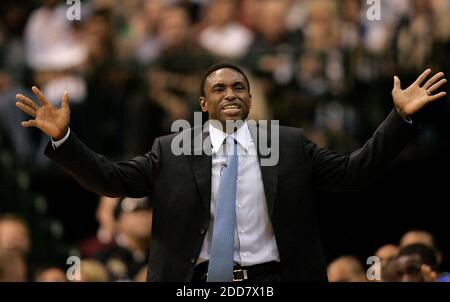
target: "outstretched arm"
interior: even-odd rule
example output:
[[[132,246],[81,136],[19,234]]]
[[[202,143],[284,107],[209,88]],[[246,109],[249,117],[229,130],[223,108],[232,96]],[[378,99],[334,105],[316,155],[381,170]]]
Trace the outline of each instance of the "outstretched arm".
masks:
[[[117,162],[112,162],[106,158],[94,152],[77,139],[76,135],[71,133],[65,142],[55,150],[50,143],[45,152],[48,156],[65,169],[69,173],[82,185],[87,189],[100,195],[109,196],[119,196],[142,197],[151,194],[153,181],[159,169],[159,144],[156,140],[152,150],[143,156],[139,156],[127,161]],[[64,92],[60,109],[50,104],[42,93],[36,86],[31,89],[39,99],[41,106],[37,105],[33,100],[20,94],[16,96],[19,101],[15,105],[34,119],[22,122],[23,127],[36,127],[49,136],[54,140],[59,140],[65,136],[68,131],[70,116],[68,92]]]
[[[440,72],[433,76],[424,85],[423,83],[432,71],[428,69],[410,86],[402,91],[398,77],[394,77],[394,86],[392,93],[394,104],[398,113],[392,112],[378,128],[370,139],[365,143],[363,147],[353,152],[348,156],[341,155],[321,148],[307,140],[305,144],[305,152],[312,169],[315,186],[320,189],[337,191],[346,190],[357,190],[364,187],[381,175],[412,138],[416,136],[419,132],[418,128],[407,124],[403,119],[409,119],[427,104],[445,96],[445,91],[435,94],[442,85],[446,83],[446,79],[442,79],[444,74]]]

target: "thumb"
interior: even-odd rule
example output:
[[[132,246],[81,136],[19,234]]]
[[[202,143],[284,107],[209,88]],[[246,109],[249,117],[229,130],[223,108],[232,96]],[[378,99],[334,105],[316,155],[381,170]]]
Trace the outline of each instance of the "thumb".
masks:
[[[432,282],[436,281],[437,277],[437,274],[432,269],[429,265],[422,264],[421,267],[421,271],[424,283],[425,282]]]
[[[394,76],[394,90],[401,90],[401,83],[400,79],[396,76]]]
[[[65,107],[64,108],[68,107],[69,99],[69,95],[67,90],[66,90],[63,95],[62,98],[61,107]]]

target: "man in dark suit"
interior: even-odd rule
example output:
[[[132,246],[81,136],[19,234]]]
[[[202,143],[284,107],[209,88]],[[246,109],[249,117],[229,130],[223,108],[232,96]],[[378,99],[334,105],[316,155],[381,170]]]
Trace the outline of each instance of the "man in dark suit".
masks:
[[[441,72],[425,81],[432,71],[428,69],[410,86],[402,91],[399,78],[395,77],[392,94],[395,108],[363,147],[347,156],[324,150],[305,138],[302,129],[274,126],[260,127],[245,122],[237,129],[220,129],[227,121],[246,121],[252,103],[248,78],[238,67],[228,64],[220,64],[210,68],[202,81],[200,103],[203,112],[208,112],[210,123],[202,131],[194,128],[156,139],[150,152],[127,161],[114,163],[88,149],[69,129],[68,93],[63,94],[61,108],[54,108],[36,87],[31,88],[42,104],[38,105],[24,95],[17,95],[17,106],[34,118],[21,124],[25,127],[37,127],[52,138],[45,153],[64,168],[86,188],[100,195],[140,197],[150,195],[153,202],[153,224],[150,248],[148,281],[204,281],[208,275],[220,275],[226,270],[223,276],[208,281],[254,280],[263,281],[325,281],[327,277],[314,211],[313,190],[317,188],[328,190],[350,190],[362,188],[380,174],[419,130],[412,118],[425,105],[444,96],[444,92],[436,92],[446,82]],[[268,145],[279,146],[276,150],[278,161],[273,165],[263,165],[258,162],[268,155],[262,153],[256,142],[259,137],[269,137]],[[174,140],[191,143],[188,154],[175,155]],[[231,257],[224,243],[230,235],[224,226],[233,218],[231,231],[235,241],[231,243]],[[232,197],[225,197],[223,175],[231,175],[227,184]],[[220,211],[230,213],[222,199],[232,199],[232,215],[225,216]],[[233,264],[231,269],[225,265],[218,270],[229,255]],[[216,250],[227,250],[227,257],[217,256]],[[222,150],[233,150],[233,154],[222,154]]]

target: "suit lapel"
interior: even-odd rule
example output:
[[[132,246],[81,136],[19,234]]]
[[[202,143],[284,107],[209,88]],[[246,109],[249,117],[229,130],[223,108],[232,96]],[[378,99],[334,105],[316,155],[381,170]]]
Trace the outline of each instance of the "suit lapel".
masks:
[[[201,143],[193,143],[191,149],[193,153],[187,157],[190,164],[200,193],[203,206],[208,213],[210,212],[211,194],[211,180],[212,160],[211,156],[212,152],[210,136],[208,131],[203,131],[197,134],[194,128],[192,137],[194,142],[200,142],[199,137],[201,137]],[[260,163],[260,167],[269,214],[270,218],[272,215],[275,201],[278,179],[278,165],[270,166],[262,166]],[[261,164],[261,158],[269,158],[271,155],[261,155],[259,144],[260,134],[258,130],[263,131],[267,138],[269,147],[271,143],[270,133],[267,129],[259,127],[252,123],[248,123],[249,129],[253,140],[257,149],[258,157]],[[205,153],[202,146],[205,146]],[[208,130],[208,126],[204,129]]]
[[[211,148],[211,143],[209,135],[209,132],[199,132],[196,127],[193,131],[193,140],[191,140],[192,151],[192,155],[187,156],[189,162],[190,162],[194,177],[196,181],[201,197],[201,201],[205,209],[208,213],[210,212],[211,190],[211,181],[212,159],[210,155],[208,155],[212,153]],[[205,145],[206,153],[203,150],[203,145]]]
[[[266,129],[258,126],[253,123],[248,123],[249,129],[253,140],[257,149],[258,157],[260,164],[260,168],[262,176],[265,194],[269,213],[269,216],[272,217],[276,194],[277,189],[278,177],[278,165],[269,166],[265,166],[261,165],[261,158],[269,158],[271,154],[265,155],[261,155],[259,143],[261,133],[267,136],[268,146],[271,146],[271,141],[270,132]]]

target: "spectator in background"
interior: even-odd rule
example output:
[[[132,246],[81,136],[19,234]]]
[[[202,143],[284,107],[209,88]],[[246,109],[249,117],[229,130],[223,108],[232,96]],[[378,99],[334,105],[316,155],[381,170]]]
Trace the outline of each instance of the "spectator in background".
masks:
[[[342,100],[341,109],[344,113],[342,126],[339,134],[350,133],[351,137],[361,141],[376,127],[378,120],[384,116],[389,109],[380,99],[381,97],[379,92],[383,90],[380,80],[386,72],[385,53],[387,46],[386,22],[367,22],[367,10],[362,1],[356,0],[339,1],[339,48],[339,56],[342,56],[342,65],[339,69],[343,70],[342,84],[345,88],[336,95]],[[349,140],[345,137],[341,139],[333,139],[332,143]],[[372,41],[372,36],[376,30],[376,41]],[[341,151],[344,146],[338,146]],[[383,26],[375,25],[379,23]]]
[[[436,26],[436,19],[433,13],[431,1],[425,0],[412,0],[412,8],[407,14],[402,17],[397,26],[394,38],[394,46],[396,55],[395,60],[401,72],[412,75],[422,66],[428,65],[432,56],[432,48],[434,41],[434,34]]]
[[[14,119],[21,116],[14,112],[14,105],[12,100],[14,95],[14,90],[21,90],[27,78],[27,70],[24,47],[22,39],[22,31],[28,16],[29,4],[22,1],[6,1],[6,3],[2,3],[0,9],[2,13],[0,20],[0,149],[6,149],[15,157],[13,161],[20,162],[25,162],[33,165],[38,147],[33,142],[33,135],[24,132],[14,123]]]
[[[116,220],[117,232],[114,246],[97,254],[94,258],[103,263],[114,281],[120,280],[123,281],[128,280],[133,280],[140,270],[148,261],[148,251],[151,233],[152,215],[152,211],[151,204],[148,198],[134,199],[136,198],[124,198],[119,201],[114,211],[114,216]]]
[[[235,19],[237,6],[237,2],[234,0],[215,0],[210,3],[206,10],[206,22],[205,26],[201,31],[199,35],[199,43],[202,46],[213,54],[223,59],[228,59],[235,60],[244,56],[247,52],[253,38],[252,32],[244,26],[239,23]]]
[[[405,233],[400,240],[400,249],[396,257],[389,259],[387,263],[382,268],[382,277],[383,281],[427,282],[439,281],[448,282],[448,273],[441,273],[438,268],[442,262],[442,253],[436,249],[436,245],[432,234],[423,230],[412,230]]]
[[[188,13],[185,8],[178,6],[167,6],[161,13],[157,34],[158,43],[160,44],[160,54],[155,65],[150,68],[148,74],[148,80],[152,101],[159,105],[165,112],[166,117],[164,128],[169,129],[172,122],[178,119],[192,120],[192,113],[194,110],[199,111],[197,100],[197,87],[200,80],[202,71],[213,62],[213,58],[201,47],[198,44],[192,33],[191,23]]]
[[[67,282],[66,274],[61,268],[55,267],[47,267],[39,270],[35,273],[35,276],[34,281],[39,282]]]
[[[22,254],[11,250],[6,250],[0,249],[0,282],[23,282],[27,281],[27,267],[26,262]]]
[[[347,8],[345,26],[339,26],[338,3],[332,0],[308,1],[306,22],[304,26],[304,46],[301,53],[296,59],[295,68],[297,92],[301,101],[295,109],[308,133],[313,132],[319,136],[318,141],[323,142],[322,146],[344,153],[349,153],[358,145],[354,138],[356,126],[354,109],[344,97],[345,85],[345,56],[346,50],[351,49],[360,42],[359,24],[356,16],[359,12],[360,7],[350,2],[339,3]]]
[[[43,5],[32,13],[25,27],[24,36],[25,53],[27,62],[29,66],[34,72],[33,81],[40,83],[44,90],[48,95],[50,101],[55,102],[59,100],[59,94],[66,89],[73,89],[77,91],[74,97],[75,104],[84,100],[86,88],[83,78],[76,74],[74,71],[81,67],[86,61],[88,53],[86,46],[75,23],[68,20],[66,14],[67,6],[55,0],[44,0]]]
[[[421,244],[434,248],[436,247],[433,235],[430,232],[422,230],[410,230],[403,235],[400,240],[400,246],[401,248],[414,244]]]
[[[83,257],[89,258],[110,247],[113,242],[116,235],[116,222],[114,216],[114,210],[117,206],[119,198],[113,198],[101,196],[99,202],[96,212],[96,218],[99,224],[97,231],[93,236],[90,236],[84,239],[79,243],[79,247],[82,258]]]
[[[257,24],[258,20],[257,22],[259,11],[259,6],[261,2],[260,0],[240,0],[239,3],[238,13],[237,20],[253,32],[257,30],[258,25]]]
[[[307,9],[307,18],[304,27],[304,48],[298,59],[296,66],[297,81],[302,94],[313,97],[336,96],[341,93],[343,86],[343,66],[342,55],[338,48],[339,44],[339,31],[337,10],[335,1],[327,0],[320,0],[316,1],[308,2]]]
[[[328,278],[330,282],[363,282],[367,281],[365,272],[362,264],[356,257],[352,256],[342,256],[330,263],[327,268],[327,272]]]
[[[307,15],[307,6],[308,0],[289,0],[290,4],[289,11],[286,16],[286,25],[288,29],[292,31],[299,30],[303,27],[306,21]]]
[[[106,8],[100,8],[93,11],[83,24],[83,38],[88,50],[88,58],[83,68],[83,74],[87,84],[86,101],[82,109],[82,120],[75,125],[82,131],[97,150],[102,150],[108,157],[120,157],[125,153],[126,145],[118,142],[125,142],[125,110],[128,99],[133,95],[130,85],[131,78],[130,73],[130,64],[119,60],[116,34],[114,26],[114,10]],[[94,127],[100,119],[103,127]]]
[[[429,0],[411,0],[408,9],[401,17],[392,31],[391,46],[389,54],[400,76],[404,78],[408,81],[414,79],[414,74],[421,66],[429,66],[432,68],[438,68],[446,73],[450,73],[450,61],[448,58],[450,51],[450,32],[449,20],[450,6],[439,0],[427,1]],[[426,124],[428,129],[428,134],[419,139],[413,152],[423,152],[419,148],[427,148],[429,153],[433,156],[441,154],[443,148],[447,148],[448,144],[448,131],[450,128],[450,119],[448,119],[450,112],[448,104],[437,103],[429,109],[433,110],[423,112],[418,118],[422,124]],[[433,149],[429,148],[434,145]]]
[[[242,60],[242,64],[248,67],[253,75],[260,80],[266,99],[269,100],[268,105],[273,114],[273,118],[283,121],[283,125],[294,126],[299,126],[298,121],[302,120],[307,110],[301,111],[295,106],[300,103],[293,87],[295,58],[301,50],[303,38],[301,31],[289,31],[286,26],[285,19],[289,9],[289,2],[285,0],[264,0],[259,3],[257,10],[256,23],[256,34],[247,54]]]
[[[59,101],[59,95],[65,91],[65,89],[70,89],[75,91],[73,107],[74,112],[78,112],[86,96],[86,83],[84,78],[78,74],[79,69],[86,62],[88,53],[86,46],[83,40],[76,22],[72,22],[66,17],[67,6],[56,0],[43,0],[42,5],[32,12],[25,26],[23,38],[26,61],[28,66],[31,70],[31,80],[39,84],[48,96],[50,101],[54,103]],[[34,162],[45,166],[49,161],[38,154]],[[41,137],[37,143],[38,153],[42,152],[45,144]],[[78,123],[77,117],[74,121],[74,125]]]
[[[427,246],[435,250],[437,259],[439,266],[443,260],[443,254],[437,246],[434,237],[430,232],[423,230],[418,229],[414,229],[407,232],[401,237],[399,245],[400,249],[413,244],[422,244]]]
[[[160,46],[159,42],[157,38],[157,31],[159,23],[159,19],[160,15],[164,8],[164,0],[145,0],[143,6],[143,12],[141,13],[138,27],[140,28],[141,34],[136,49],[136,55],[137,62],[146,66],[155,62],[160,52]]]
[[[387,263],[396,257],[399,251],[399,247],[395,245],[391,244],[386,244],[378,249],[375,254],[375,256],[379,257],[381,265],[381,269],[383,270]]]
[[[24,220],[17,216],[12,214],[5,214],[0,217],[0,250],[13,252],[18,253],[23,256],[26,256],[30,251],[31,247],[30,236],[28,228]]]
[[[302,45],[302,36],[300,32],[291,32],[287,30],[285,23],[285,18],[289,8],[289,3],[285,0],[263,0],[258,8],[256,35],[247,55],[242,62],[257,76],[265,78],[268,83],[274,81],[276,85],[287,85],[293,78],[292,62]],[[266,92],[270,93],[272,89],[268,87]]]
[[[386,244],[381,247],[376,251],[375,256],[379,257],[381,269],[381,281],[386,281],[386,279],[389,279],[389,275],[393,273],[389,270],[389,264],[394,261],[396,257],[398,254],[400,248],[397,246],[393,244]]]
[[[438,264],[436,256],[436,251],[432,248],[423,244],[413,244],[401,248],[396,258],[388,262],[383,274],[382,277],[384,281],[419,282],[432,282],[436,281],[438,274]]]
[[[411,3],[411,8],[400,19],[394,31],[392,46],[395,57],[394,60],[401,75],[408,76],[410,80],[416,72],[423,66],[438,66],[445,72],[449,72],[449,64],[447,59],[450,39],[449,20],[448,16],[450,7],[441,1],[413,0]]]
[[[106,282],[111,281],[109,277],[108,272],[104,265],[100,262],[96,260],[92,259],[83,259],[80,264],[81,269],[80,270],[80,280],[74,280],[72,281],[89,282]]]
[[[99,227],[97,236],[101,242],[106,244],[112,242],[116,234],[116,225],[115,216],[114,212],[117,207],[119,202],[119,198],[113,198],[104,196],[100,198],[100,203],[97,209],[96,213],[96,217],[99,223]]]
[[[73,24],[67,19],[66,14],[67,7],[64,5],[59,5],[61,1],[53,0],[43,0],[43,5],[32,13],[25,28],[24,38],[27,62],[32,69],[38,71],[50,71],[66,69],[83,63],[87,54],[86,49],[81,41],[81,37],[76,32],[72,26]]]

